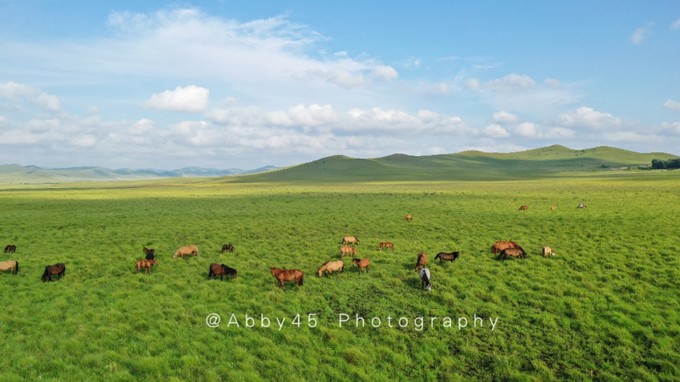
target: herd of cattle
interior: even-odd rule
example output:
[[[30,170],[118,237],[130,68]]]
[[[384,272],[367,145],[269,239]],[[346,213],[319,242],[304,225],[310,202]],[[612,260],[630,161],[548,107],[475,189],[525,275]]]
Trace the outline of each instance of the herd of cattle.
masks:
[[[352,256],[352,264],[357,267],[359,272],[368,271],[371,262],[369,257],[361,258],[355,258],[360,240],[355,236],[346,236],[341,239],[340,260],[326,261],[316,272],[318,277],[337,272],[343,272],[345,265],[342,259],[345,256]],[[514,241],[501,241],[494,242],[490,250],[496,255],[498,260],[504,260],[510,257],[515,258],[526,258],[527,254],[523,248]],[[287,270],[278,268],[271,268],[271,272],[282,288],[287,281],[294,281],[299,285],[303,285],[304,272],[298,269]],[[422,287],[427,290],[431,290],[430,272],[426,267],[428,259],[426,252],[419,252],[416,257],[415,270],[420,275]],[[155,249],[144,246],[143,251],[146,258],[136,260],[135,267],[137,272],[143,271],[148,274],[158,262],[155,256]],[[224,277],[233,278],[237,276],[236,270],[224,264],[213,263],[209,265],[208,278]],[[66,268],[62,262],[46,266],[41,281],[52,281],[53,276],[64,277]],[[178,248],[172,259],[188,256],[199,256],[199,250],[195,244]],[[0,261],[0,271],[10,271],[13,275],[19,271],[19,263],[15,260]],[[434,259],[439,260],[439,264],[445,261],[455,261],[460,255],[459,251],[439,252]],[[393,250],[394,244],[388,241],[378,242],[378,250],[388,249]],[[541,253],[543,257],[556,255],[550,246],[543,246]],[[230,243],[222,245],[220,253],[233,252],[235,247]],[[16,253],[16,245],[11,244],[4,247],[4,253]],[[409,222],[414,218],[411,214],[407,214],[404,219]],[[526,210],[528,206],[521,206],[519,210]],[[578,208],[582,208],[586,205],[580,204]]]

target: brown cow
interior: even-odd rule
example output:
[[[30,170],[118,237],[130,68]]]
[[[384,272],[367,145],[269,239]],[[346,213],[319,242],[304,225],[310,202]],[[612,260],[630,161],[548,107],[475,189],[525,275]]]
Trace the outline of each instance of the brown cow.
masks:
[[[507,257],[525,258],[527,257],[526,252],[520,247],[516,247],[518,248],[507,248],[503,250],[497,258],[504,261]]]
[[[424,267],[426,265],[427,261],[427,256],[425,252],[420,252],[417,257],[417,261],[415,266],[415,270],[418,271]]]
[[[384,248],[389,249],[394,249],[394,244],[391,242],[380,242],[378,246],[378,248],[380,251]]]
[[[353,247],[348,245],[343,245],[340,249],[341,253],[341,257],[343,257],[347,255],[352,255],[352,256],[356,255],[356,248]]]
[[[138,259],[136,262],[136,269],[138,273],[141,269],[145,269],[145,273],[150,273],[150,271],[153,265],[157,265],[158,263],[159,262],[155,259],[150,260],[142,259]]]
[[[491,250],[494,254],[498,254],[507,248],[518,248],[519,246],[518,244],[512,241],[505,241],[501,240],[496,242],[491,246]]]
[[[352,259],[352,263],[358,267],[359,272],[361,272],[365,268],[367,273],[370,263],[370,261],[368,257],[367,257],[362,259],[354,258]]]
[[[413,217],[412,214],[408,214],[404,216],[405,220],[409,222],[412,221]]]
[[[528,206],[527,205],[523,205],[519,207],[519,210],[528,210]]]

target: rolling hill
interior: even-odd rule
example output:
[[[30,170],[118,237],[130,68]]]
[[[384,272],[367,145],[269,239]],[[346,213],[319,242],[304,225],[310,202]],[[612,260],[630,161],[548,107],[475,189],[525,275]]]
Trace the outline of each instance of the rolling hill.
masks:
[[[190,177],[214,177],[241,174],[251,174],[276,169],[276,167],[269,166],[247,171],[239,169],[218,169],[195,167],[186,167],[181,169],[171,170],[139,169],[112,169],[90,166],[62,168],[43,168],[31,165],[25,166],[14,164],[0,165],[0,184],[39,183],[60,183],[78,181],[134,180],[139,179]]]
[[[577,150],[558,145],[512,153],[489,153],[478,151],[465,151],[461,153],[426,156],[411,156],[403,154],[396,154],[376,159],[360,159],[339,155],[324,158],[311,162],[274,171],[242,177],[236,177],[229,181],[248,182],[259,182],[374,181],[404,181],[529,179],[533,178],[561,176],[570,174],[609,171],[613,169],[645,167],[651,164],[652,159],[663,159],[674,158],[674,155],[663,153],[640,153],[606,146]]]
[[[506,180],[564,176],[578,174],[588,174],[625,168],[634,168],[650,166],[652,159],[666,160],[677,156],[665,153],[640,153],[606,146],[577,150],[558,145],[511,153],[490,153],[478,151],[465,151],[457,153],[427,156],[413,156],[402,154],[394,154],[379,158],[363,159],[337,155],[286,168],[278,168],[270,166],[248,171],[237,169],[224,170],[189,167],[176,170],[132,169],[110,169],[99,167],[79,167],[48,169],[35,166],[0,165],[0,184],[43,183],[59,183],[79,181],[97,181],[187,177],[225,177],[222,181],[233,182],[336,182],[359,181],[420,181],[473,180]]]

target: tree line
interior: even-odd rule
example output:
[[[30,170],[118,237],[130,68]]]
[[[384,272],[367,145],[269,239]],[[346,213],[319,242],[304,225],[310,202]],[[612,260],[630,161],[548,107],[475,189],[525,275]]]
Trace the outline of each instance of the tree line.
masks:
[[[666,160],[653,159],[652,162],[652,169],[676,169],[680,168],[680,158],[675,158]]]

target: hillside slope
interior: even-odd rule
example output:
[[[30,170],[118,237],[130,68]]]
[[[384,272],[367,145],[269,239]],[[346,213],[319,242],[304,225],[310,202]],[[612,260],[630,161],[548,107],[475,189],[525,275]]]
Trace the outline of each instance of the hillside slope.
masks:
[[[676,157],[665,153],[641,153],[610,147],[599,147],[581,150],[576,150],[558,145],[513,153],[488,153],[477,151],[468,151],[452,154],[425,156],[413,156],[398,154],[372,159],[359,159],[338,155],[324,158],[311,162],[275,171],[243,177],[234,177],[233,181],[246,182],[353,181],[462,180],[484,180],[527,179],[597,171],[607,171],[621,167],[632,168],[650,165],[652,159],[666,159]]]

